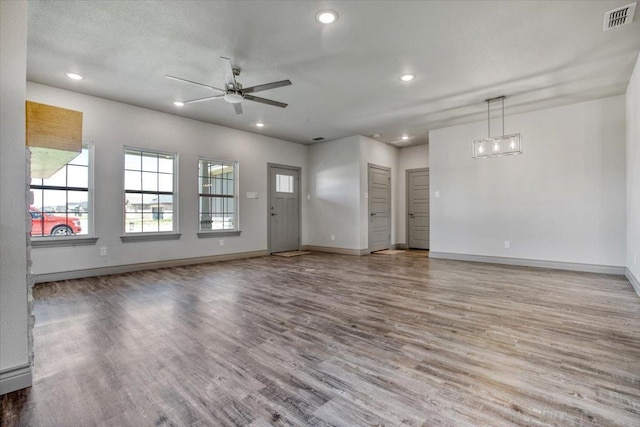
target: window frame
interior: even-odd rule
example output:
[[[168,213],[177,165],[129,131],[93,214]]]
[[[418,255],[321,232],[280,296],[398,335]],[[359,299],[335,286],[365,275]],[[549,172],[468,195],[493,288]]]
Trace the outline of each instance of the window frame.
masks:
[[[239,161],[235,160],[229,160],[217,159],[206,156],[199,156],[197,166],[197,217],[197,234],[199,238],[205,237],[224,236],[232,236],[241,234],[240,224],[239,199]],[[201,192],[201,173],[200,168],[203,161],[216,164],[214,163],[233,165],[233,202],[234,210],[233,217],[234,229],[219,229],[211,230],[201,229],[201,198],[210,196]]]
[[[179,169],[179,156],[177,152],[173,152],[149,148],[144,148],[125,145],[122,151],[122,204],[121,209],[122,215],[122,232],[121,241],[125,243],[152,240],[172,240],[180,238],[179,227],[178,179]],[[165,156],[173,156],[172,186],[173,190],[171,193],[173,199],[172,216],[172,230],[168,231],[127,232],[127,225],[126,196],[127,193],[126,184],[126,171],[131,169],[126,169],[126,155],[127,151],[136,151],[142,154],[146,153]],[[141,194],[155,194],[160,195],[166,193],[158,191],[154,192],[141,190],[140,191],[128,190],[132,193]],[[142,165],[139,172],[143,172]]]
[[[95,142],[92,140],[82,140],[81,144],[82,150],[87,149],[88,153],[87,160],[87,234],[80,234],[56,236],[31,235],[31,244],[33,248],[44,247],[57,247],[87,245],[94,245],[98,239],[95,233],[95,205],[94,200],[95,186],[95,182],[94,178],[95,174]],[[29,184],[30,197],[29,206],[33,205],[35,201],[33,193],[34,186],[32,177]],[[81,188],[79,187],[70,187],[67,185],[63,187],[57,187],[54,189],[67,189],[64,191],[74,191],[68,188]],[[34,189],[45,191],[47,188],[43,185],[34,185],[41,188]],[[65,168],[76,157],[65,164]]]

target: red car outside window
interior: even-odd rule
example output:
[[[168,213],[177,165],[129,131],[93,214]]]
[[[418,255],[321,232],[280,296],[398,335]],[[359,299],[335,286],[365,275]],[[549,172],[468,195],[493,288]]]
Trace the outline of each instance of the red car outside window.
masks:
[[[45,212],[40,211],[39,209],[33,206],[30,206],[30,212],[32,220],[32,225],[31,236],[50,236],[71,235],[81,233],[81,226],[80,219],[76,217],[66,216],[60,216]]]

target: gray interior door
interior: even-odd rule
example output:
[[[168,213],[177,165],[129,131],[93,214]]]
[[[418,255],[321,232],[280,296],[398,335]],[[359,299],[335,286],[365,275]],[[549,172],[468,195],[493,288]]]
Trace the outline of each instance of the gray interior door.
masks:
[[[270,253],[297,250],[300,248],[300,227],[299,194],[300,170],[296,168],[292,169],[270,165],[269,168],[269,184],[270,188],[269,207],[269,249]]]
[[[410,248],[423,249],[429,249],[429,169],[407,171],[408,207],[408,232],[409,236],[408,240]]]
[[[390,219],[391,215],[391,184],[390,179],[391,173],[390,169],[374,165],[368,164],[368,171],[369,223],[369,230],[368,237],[369,241],[368,248],[371,252],[385,249],[389,249],[391,245],[390,235],[391,227]]]

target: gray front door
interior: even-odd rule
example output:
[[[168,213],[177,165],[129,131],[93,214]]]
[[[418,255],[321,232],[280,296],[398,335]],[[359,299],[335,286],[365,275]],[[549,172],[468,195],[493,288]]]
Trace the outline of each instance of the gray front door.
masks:
[[[391,244],[390,234],[391,204],[391,185],[390,178],[391,172],[389,168],[368,164],[368,187],[369,209],[369,241],[368,248],[371,252],[390,248]]]
[[[408,220],[409,248],[424,249],[429,249],[429,169],[424,169],[420,170],[407,171],[408,207]]]
[[[296,250],[300,249],[300,201],[299,196],[300,172],[300,168],[289,168],[282,166],[269,165],[269,184],[270,188],[269,207],[269,249],[270,253]]]

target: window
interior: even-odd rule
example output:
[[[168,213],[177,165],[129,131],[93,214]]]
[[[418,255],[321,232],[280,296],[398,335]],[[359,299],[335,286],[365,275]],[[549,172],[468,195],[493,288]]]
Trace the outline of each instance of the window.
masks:
[[[289,193],[294,193],[294,177],[290,175],[286,175],[276,174],[276,192]]]
[[[237,180],[236,176],[237,168],[237,163],[212,160],[201,158],[199,164],[199,231],[221,231],[238,229],[237,212],[237,199],[236,190]]]
[[[175,184],[177,157],[176,153],[167,153],[148,150],[143,151],[138,149],[126,147],[125,152],[124,184],[125,202],[125,233],[143,233],[176,232],[176,221],[175,196],[174,192]]]
[[[75,235],[88,235],[92,231],[91,192],[91,159],[92,143],[83,143],[81,152],[58,171],[47,179],[34,178],[31,182],[30,189],[33,195],[33,204],[29,207],[32,223],[31,237],[55,237]]]

